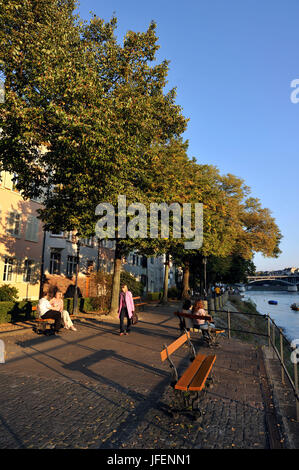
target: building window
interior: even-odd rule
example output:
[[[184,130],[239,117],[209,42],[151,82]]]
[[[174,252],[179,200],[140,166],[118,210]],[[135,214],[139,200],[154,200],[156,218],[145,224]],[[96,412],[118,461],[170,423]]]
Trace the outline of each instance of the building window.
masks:
[[[18,178],[17,174],[14,173],[12,177],[12,189],[13,191],[17,191]]]
[[[20,234],[20,214],[19,214],[16,212],[10,212],[8,216],[7,223],[7,231],[10,235],[15,236],[19,236]]]
[[[82,241],[82,245],[83,244],[89,247],[94,247],[94,237],[90,237],[88,238],[82,239],[81,243]]]
[[[10,281],[12,280],[13,266],[13,258],[10,258],[6,257],[4,261],[4,268],[3,277],[3,281]]]
[[[50,236],[53,237],[60,237],[60,238],[64,237],[64,233],[63,231],[61,232],[56,232],[58,233],[50,232]]]
[[[29,259],[26,259],[24,264],[23,279],[24,282],[30,282],[32,279],[32,275],[33,261]]]
[[[56,274],[60,275],[61,271],[61,253],[53,250],[52,252],[51,250],[50,261],[50,274]]]
[[[36,242],[38,242],[38,238],[39,220],[36,218],[38,217],[30,216],[29,216],[27,220],[26,233],[26,240]]]
[[[76,256],[68,256],[67,261],[67,275],[68,277],[72,277],[76,270]]]

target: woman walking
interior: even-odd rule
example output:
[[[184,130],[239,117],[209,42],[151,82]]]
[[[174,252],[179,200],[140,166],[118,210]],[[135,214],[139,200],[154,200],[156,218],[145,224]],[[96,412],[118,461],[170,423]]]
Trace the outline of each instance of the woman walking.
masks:
[[[119,307],[120,329],[120,336],[127,335],[130,331],[131,323],[131,319],[135,310],[135,308],[132,293],[128,289],[127,285],[125,284],[121,286],[121,290],[119,302]],[[124,323],[125,317],[127,322],[125,331],[124,327]]]

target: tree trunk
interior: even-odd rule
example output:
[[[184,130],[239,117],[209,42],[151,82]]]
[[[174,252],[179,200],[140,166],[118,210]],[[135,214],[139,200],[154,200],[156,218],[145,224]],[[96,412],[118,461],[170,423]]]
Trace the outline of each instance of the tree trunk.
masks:
[[[189,291],[190,290],[189,285],[190,270],[189,263],[185,263],[185,265],[183,269],[183,286],[182,295],[182,299],[188,299],[190,298]]]
[[[118,317],[119,302],[120,286],[120,279],[122,260],[122,256],[118,245],[116,241],[115,255],[114,268],[112,284],[111,302],[110,306],[109,315],[110,315],[114,317]]]
[[[162,304],[167,304],[168,302],[168,286],[169,268],[169,255],[167,252],[166,256],[165,265],[164,279],[163,294],[161,301]]]

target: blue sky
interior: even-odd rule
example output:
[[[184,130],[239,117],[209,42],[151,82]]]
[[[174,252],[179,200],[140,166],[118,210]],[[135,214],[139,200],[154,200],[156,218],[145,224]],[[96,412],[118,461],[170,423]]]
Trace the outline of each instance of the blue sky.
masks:
[[[252,190],[252,196],[260,199],[263,206],[270,209],[284,236],[281,246],[283,253],[278,259],[265,258],[260,255],[255,256],[254,261],[258,269],[278,269],[291,266],[299,266],[298,234],[299,144],[299,105],[291,102],[291,81],[299,78],[299,30],[298,26],[299,8],[298,0],[187,0],[183,1],[171,0],[150,1],[136,0],[82,0],[79,9],[80,16],[87,20],[90,10],[107,21],[114,13],[118,19],[118,35],[120,42],[128,30],[145,31],[152,19],[156,21],[160,48],[157,60],[170,59],[169,87],[177,87],[177,104],[182,106],[184,115],[190,119],[184,138],[189,140],[189,157],[195,156],[198,162],[216,165],[223,174],[230,172],[243,179]]]

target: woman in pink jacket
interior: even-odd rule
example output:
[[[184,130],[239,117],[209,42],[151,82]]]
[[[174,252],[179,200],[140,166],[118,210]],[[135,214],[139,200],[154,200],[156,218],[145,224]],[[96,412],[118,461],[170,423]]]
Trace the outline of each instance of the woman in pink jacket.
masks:
[[[130,331],[131,323],[131,319],[133,315],[135,308],[132,294],[128,289],[127,285],[122,285],[121,290],[119,304],[120,331],[120,336],[124,335],[125,334],[127,335]],[[125,317],[127,320],[127,327],[125,332],[124,328],[124,321]]]

